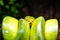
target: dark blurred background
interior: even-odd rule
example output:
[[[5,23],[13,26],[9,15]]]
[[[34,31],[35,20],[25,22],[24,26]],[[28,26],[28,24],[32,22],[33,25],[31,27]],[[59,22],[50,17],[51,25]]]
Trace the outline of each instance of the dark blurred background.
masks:
[[[39,16],[44,16],[46,20],[51,18],[55,18],[58,19],[60,25],[60,5],[58,0],[54,1],[56,0],[0,0],[0,26],[1,28],[1,24],[4,17],[8,15],[14,17],[18,19],[22,17],[23,19],[24,17],[29,15],[30,16],[38,17]]]

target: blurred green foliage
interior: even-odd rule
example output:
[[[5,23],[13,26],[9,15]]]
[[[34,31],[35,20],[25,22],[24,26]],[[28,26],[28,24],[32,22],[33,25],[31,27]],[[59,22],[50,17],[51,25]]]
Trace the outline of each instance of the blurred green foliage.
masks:
[[[20,13],[19,8],[23,7],[24,5],[24,3],[20,2],[22,3],[16,2],[18,0],[7,0],[3,1],[5,0],[0,0],[0,15],[3,14],[3,16],[8,15],[13,16],[19,13]]]
[[[17,2],[17,0],[0,0],[0,11],[1,21],[5,16],[10,15],[8,16],[18,17],[18,16],[20,12],[20,8],[22,8],[23,7],[25,3],[23,2]],[[0,21],[0,25],[1,27],[1,23]]]
[[[0,5],[3,6],[4,5],[2,0],[0,0]]]

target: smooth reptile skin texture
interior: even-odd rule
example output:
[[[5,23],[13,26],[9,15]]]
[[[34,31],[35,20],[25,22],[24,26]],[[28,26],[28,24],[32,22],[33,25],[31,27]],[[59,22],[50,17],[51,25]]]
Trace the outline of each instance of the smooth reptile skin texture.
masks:
[[[58,35],[57,40],[60,40],[60,26],[58,30]],[[1,32],[0,33],[0,40],[4,40],[3,39]],[[0,29],[1,31],[1,27]]]

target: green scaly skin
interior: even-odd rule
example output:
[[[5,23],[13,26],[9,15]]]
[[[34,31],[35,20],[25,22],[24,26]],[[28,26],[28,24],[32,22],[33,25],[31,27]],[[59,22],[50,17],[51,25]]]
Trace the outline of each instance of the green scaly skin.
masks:
[[[46,21],[46,24],[45,21],[44,17],[41,16],[35,19],[34,17],[30,16],[26,16],[25,19],[20,19],[19,21],[16,19],[12,17],[8,16],[7,16],[3,19],[2,26],[2,32],[4,39],[5,40],[56,40],[57,39],[58,31],[58,23],[57,19],[51,19]],[[31,27],[31,32],[30,29],[30,25]],[[30,35],[30,39],[29,37]]]
[[[25,19],[29,24],[31,27],[31,25],[35,19],[33,16],[26,16]]]
[[[45,28],[45,39],[48,40],[57,40],[58,32],[58,23],[57,19],[50,19],[46,21]]]
[[[30,36],[30,40],[44,40],[45,35],[44,37],[45,29],[45,21],[44,17],[40,16],[41,17],[36,18],[33,22],[32,24]]]
[[[4,39],[5,40],[15,40],[17,35],[18,29],[18,20],[12,17],[8,16],[7,16],[3,19],[2,26],[2,32]]]
[[[20,19],[19,22],[19,27],[18,25],[19,28],[17,38],[16,40],[29,40],[30,29],[29,24],[26,20],[22,19]]]

